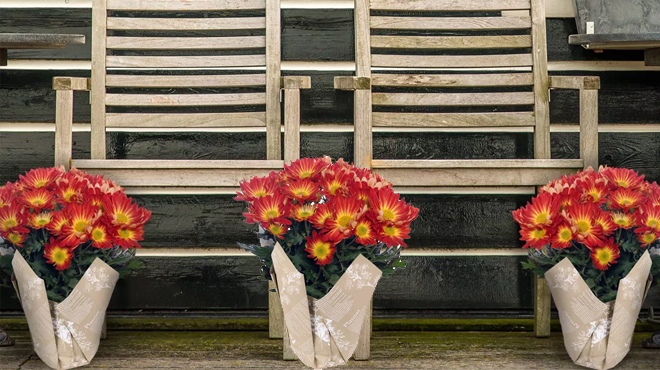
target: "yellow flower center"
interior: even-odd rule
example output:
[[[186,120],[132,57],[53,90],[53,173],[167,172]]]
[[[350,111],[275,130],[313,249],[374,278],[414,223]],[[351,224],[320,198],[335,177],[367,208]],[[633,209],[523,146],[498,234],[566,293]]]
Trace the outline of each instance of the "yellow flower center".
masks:
[[[565,229],[562,230],[559,235],[561,240],[566,241],[570,240],[572,237],[572,233],[570,229],[565,228]]]
[[[272,234],[277,235],[282,233],[283,232],[283,228],[279,225],[271,225],[269,228],[269,230]]]
[[[329,243],[319,242],[314,246],[314,255],[319,259],[324,259],[330,252]]]
[[[388,226],[383,228],[384,234],[388,236],[392,236],[396,234],[396,230],[394,227]]]
[[[301,197],[305,197],[309,195],[309,193],[307,191],[303,190],[298,190],[295,194],[297,195],[295,196]]]
[[[651,233],[650,233],[643,235],[643,237],[642,238],[645,243],[651,243],[656,240],[656,238],[655,234]]]
[[[269,210],[271,211],[267,211],[265,217],[266,219],[271,220],[276,218],[279,216],[279,212],[276,210]]]
[[[348,227],[349,224],[353,217],[346,215],[339,218],[338,221],[339,224],[344,227]]]
[[[311,177],[312,173],[311,171],[307,171],[305,172],[301,172],[300,174],[300,178],[306,178]]]
[[[658,220],[653,219],[649,219],[647,222],[647,226],[651,227],[652,228],[657,229],[660,225],[660,221]]]
[[[304,219],[308,218],[313,215],[312,214],[310,211],[306,210],[302,210],[298,212],[298,217]]]
[[[63,197],[67,202],[70,201],[71,197],[75,194],[75,191],[74,190],[69,188],[63,193]]]
[[[5,230],[7,230],[16,226],[17,225],[17,221],[14,219],[9,219],[4,222],[4,226]]]
[[[543,229],[535,229],[532,233],[532,238],[536,239],[540,239],[542,238],[546,235],[546,231]]]
[[[130,230],[126,229],[121,229],[118,231],[118,235],[123,239],[130,239],[132,235],[132,233]]]
[[[74,224],[74,228],[76,231],[81,233],[84,232],[88,225],[86,221],[79,221]]]
[[[125,214],[121,213],[117,213],[116,217],[118,223],[123,224],[127,223],[129,220],[128,216]]]
[[[95,241],[100,241],[104,240],[105,234],[102,230],[98,229],[95,229],[92,233],[92,239]]]
[[[610,250],[606,248],[601,248],[603,249],[598,250],[596,254],[596,257],[599,262],[603,264],[606,264],[610,262],[613,256]]]
[[[57,264],[60,264],[65,263],[68,257],[68,254],[64,249],[58,248],[53,252],[52,257],[53,261]]]
[[[629,184],[626,180],[618,180],[615,182],[619,185],[618,186],[626,188],[630,185]]]
[[[591,227],[591,225],[586,221],[578,221],[577,224],[579,232],[582,233],[587,232]]]
[[[394,216],[394,213],[390,210],[383,210],[383,216],[382,214],[383,219],[387,220],[391,220]]]
[[[46,180],[39,180],[35,182],[35,187],[38,188],[46,186],[47,182]]]
[[[361,237],[368,235],[369,231],[369,228],[365,225],[358,225],[358,227],[356,229],[356,234]]]
[[[18,234],[16,233],[12,233],[8,235],[8,239],[13,243],[16,244],[20,242],[21,238],[22,237]]]
[[[254,194],[255,197],[263,197],[267,196],[266,192],[262,190],[263,191],[259,191],[255,193]]]
[[[548,214],[544,212],[545,213],[540,213],[536,216],[535,221],[538,224],[545,224],[548,220]]]

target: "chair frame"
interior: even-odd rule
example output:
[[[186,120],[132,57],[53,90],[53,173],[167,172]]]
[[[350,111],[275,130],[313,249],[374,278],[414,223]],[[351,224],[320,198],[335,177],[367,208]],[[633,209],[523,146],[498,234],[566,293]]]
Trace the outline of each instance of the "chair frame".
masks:
[[[534,160],[435,160],[417,161],[395,160],[373,160],[372,69],[370,8],[372,3],[387,4],[389,10],[407,10],[412,11],[429,10],[430,0],[415,0],[408,3],[391,0],[355,0],[355,26],[356,76],[334,78],[335,89],[353,91],[355,95],[354,116],[354,159],[356,166],[374,169],[398,186],[415,186],[416,179],[425,179],[426,183],[415,190],[448,189],[465,186],[476,187],[496,194],[504,185],[491,183],[494,174],[498,173],[497,163],[507,162],[505,178],[510,179],[519,174],[525,173],[530,175],[515,186],[542,186],[549,180],[567,172],[567,168],[574,168],[577,162],[583,168],[598,168],[598,90],[600,86],[600,77],[582,76],[549,76],[547,69],[547,50],[545,8],[545,0],[529,0],[532,46],[532,68],[534,92]],[[580,160],[551,160],[549,110],[549,89],[567,89],[580,90]],[[536,337],[548,337],[550,333],[551,296],[546,280],[535,276],[534,287],[534,329]],[[458,4],[451,0],[435,0],[435,6],[463,6],[467,8],[453,10],[476,10],[468,4]],[[457,180],[444,180],[457,174],[460,169],[469,174]],[[439,124],[430,123],[424,127],[443,127]],[[452,127],[466,127],[475,125],[452,125]],[[508,1],[508,3],[523,3],[522,1]],[[486,5],[499,10],[496,5]],[[506,0],[499,0],[503,4],[507,4]],[[435,176],[429,176],[435,171]]]

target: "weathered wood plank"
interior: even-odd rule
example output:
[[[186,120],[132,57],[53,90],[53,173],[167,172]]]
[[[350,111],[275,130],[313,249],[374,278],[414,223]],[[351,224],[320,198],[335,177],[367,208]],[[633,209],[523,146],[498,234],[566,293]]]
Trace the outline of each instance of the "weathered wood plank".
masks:
[[[449,93],[445,94],[437,93],[372,93],[373,105],[378,106],[468,106],[513,105],[534,105],[534,96],[532,92],[516,92],[514,93],[459,93],[453,94]]]
[[[373,160],[372,163],[373,168],[383,169],[388,168],[411,168],[420,169],[443,168],[472,168],[476,169],[487,168],[567,168],[579,168],[582,164],[582,160],[572,159],[510,159],[490,160],[486,159],[482,160],[409,160],[400,159],[396,160]]]
[[[237,105],[262,105],[266,104],[266,94],[262,93],[244,93],[240,94],[106,94],[105,104],[108,106],[214,106]]]
[[[282,152],[281,137],[280,133],[282,120],[281,95],[281,59],[282,55],[281,46],[281,13],[280,0],[269,0],[266,4],[266,39],[267,43],[266,50],[266,102],[266,128],[267,132],[266,143],[267,158],[273,160],[278,160],[282,159]]]
[[[106,57],[106,65],[110,68],[191,68],[214,67],[238,67],[263,66],[267,63],[265,55],[239,55],[217,56],[113,56],[111,55]]]
[[[547,49],[545,15],[545,0],[531,0],[532,33],[533,45],[532,51],[533,63],[534,93],[534,110],[536,121],[534,136],[534,142],[535,158],[540,159],[551,158],[550,138],[549,93],[549,89],[547,65]]]
[[[100,175],[112,179],[122,186],[129,187],[178,187],[201,188],[224,187],[238,187],[241,181],[257,176],[260,177],[266,176],[273,170],[251,169],[178,169],[174,170],[164,169],[140,169],[139,171],[133,170],[109,169],[91,169],[85,168],[79,161],[77,166],[91,174]],[[73,165],[76,166],[76,160]]]
[[[554,168],[539,168],[529,169],[523,168],[505,169],[483,168],[432,168],[428,169],[385,168],[374,170],[396,186],[523,186],[541,186],[564,175],[571,175],[576,173],[576,169]],[[578,170],[583,167],[581,162]]]
[[[93,0],[92,20],[93,22],[92,28],[91,89],[90,93],[91,115],[91,157],[94,159],[104,159],[106,152],[106,137],[105,133],[106,115],[106,108],[105,104],[106,98],[106,93],[105,80],[107,63],[106,54],[106,39],[107,2],[104,0]]]
[[[371,48],[378,48],[403,49],[490,49],[527,48],[531,47],[531,36],[527,35],[491,36],[393,36],[371,35]]]
[[[490,113],[400,113],[374,112],[372,118],[374,127],[487,127],[526,126],[533,126],[535,122],[532,112]]]
[[[402,55],[372,54],[371,61],[373,67],[394,67],[417,68],[457,68],[480,67],[520,67],[532,65],[532,58],[530,54],[487,55],[471,55],[467,56],[447,55]]]
[[[107,37],[107,48],[119,50],[208,50],[213,49],[217,50],[224,49],[247,49],[262,48],[266,47],[266,41],[264,36],[223,37],[111,37]]]
[[[236,87],[265,86],[266,82],[266,74],[260,74],[217,75],[140,75],[139,77],[134,75],[111,75],[106,75],[106,86],[111,87],[149,87],[153,88],[180,87]]]
[[[523,73],[501,74],[496,73],[480,74],[445,74],[441,75],[425,74],[386,74],[374,73],[371,79],[372,86],[414,87],[481,87],[504,86],[527,86],[533,84],[532,73]]]
[[[530,0],[470,0],[466,1],[446,0],[410,0],[403,2],[396,0],[373,0],[369,3],[372,10],[403,10],[412,11],[416,10],[431,11],[475,11],[498,10],[507,10],[530,9]]]
[[[263,161],[243,160],[153,160],[138,160],[134,159],[128,160],[109,159],[105,160],[75,160],[74,163],[78,168],[93,169],[171,169],[272,169],[278,169],[283,167],[283,161],[279,160],[267,160]]]
[[[243,17],[221,18],[157,18],[109,17],[107,23],[108,30],[153,30],[162,31],[185,30],[224,30],[247,29],[264,29],[266,24],[264,17]]]
[[[418,30],[497,30],[520,29],[527,29],[531,28],[531,17],[417,17],[373,16],[370,25],[372,29]]]
[[[142,11],[149,10],[176,11],[196,11],[229,10],[238,9],[242,10],[259,9],[264,9],[266,6],[266,0],[197,0],[193,1],[187,0],[152,0],[148,1],[140,0],[107,0],[109,10],[138,10]]]
[[[54,154],[55,158],[55,166],[63,166],[68,169],[70,160],[72,157],[73,143],[72,132],[73,110],[73,90],[60,90],[56,92],[57,96],[56,122],[55,143],[55,150]]]
[[[135,113],[111,113],[107,114],[107,127],[119,128],[123,127],[126,128],[145,127],[158,128],[177,127],[198,128],[221,127],[265,127],[266,116],[265,112],[248,112],[244,113],[188,113],[184,114],[170,113],[165,114]]]

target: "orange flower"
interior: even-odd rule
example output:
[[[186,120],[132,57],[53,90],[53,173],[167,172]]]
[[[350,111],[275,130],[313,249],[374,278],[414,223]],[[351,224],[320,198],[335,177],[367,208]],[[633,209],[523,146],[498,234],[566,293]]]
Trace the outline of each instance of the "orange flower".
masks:
[[[350,236],[353,227],[355,222],[360,216],[360,212],[363,206],[359,200],[355,198],[343,198],[339,197],[334,199],[332,203],[333,213],[333,217],[326,220],[325,225],[326,237],[334,241],[339,241]]]
[[[391,225],[381,224],[379,230],[378,235],[378,239],[389,247],[396,246],[408,247],[403,240],[410,238],[409,236],[410,228],[405,226]]]
[[[90,233],[90,240],[92,241],[92,245],[96,248],[103,249],[113,248],[112,239],[107,230],[106,226],[100,224],[96,224],[98,225],[93,226]]]
[[[284,165],[284,173],[287,179],[291,180],[300,179],[309,179],[314,181],[319,179],[322,171],[329,165],[324,160],[319,158],[315,159],[308,158],[304,158],[292,162],[288,165]]]
[[[273,178],[269,177],[258,178],[260,177],[255,177],[248,181],[243,181],[240,183],[241,191],[237,193],[237,197],[233,198],[234,200],[252,202],[258,198],[267,196],[268,195],[273,195],[277,190],[277,185]]]
[[[317,184],[313,182],[309,179],[305,179],[301,180],[296,180],[292,181],[282,189],[283,193],[289,197],[289,198],[294,199],[299,203],[303,203],[307,201],[314,201],[318,200],[319,196],[319,189]]]
[[[313,225],[316,229],[321,229],[325,227],[326,220],[327,220],[333,216],[333,210],[330,203],[323,203],[318,206],[314,215],[309,218],[309,220]]]
[[[143,225],[147,222],[150,217],[150,212],[142,210],[134,203],[132,203],[132,199],[121,193],[116,193],[112,194],[106,194],[103,200],[103,206],[104,216],[107,223],[120,228],[134,228],[138,226]]]
[[[658,232],[652,231],[645,231],[647,232],[638,233],[638,240],[641,244],[642,243],[641,247],[646,247],[657,240],[658,238]],[[639,230],[638,228],[636,231]]]
[[[312,237],[306,237],[307,242],[305,250],[308,254],[308,257],[313,258],[317,264],[322,266],[326,265],[330,263],[334,254],[336,250],[335,247],[336,243],[331,241],[327,240],[320,234],[315,231],[313,231]]]
[[[57,188],[55,189],[55,193],[58,202],[63,204],[72,202],[76,202],[80,203],[83,199],[82,190],[87,188],[87,185],[82,183],[78,177],[70,176],[72,175],[68,174],[59,179],[57,183]]]
[[[371,245],[376,244],[376,238],[377,236],[375,231],[373,225],[370,220],[364,217],[358,221],[354,229],[354,235],[355,233],[357,243],[364,245]]]
[[[640,205],[643,201],[642,194],[637,191],[628,189],[618,189],[610,196],[611,208],[616,209],[621,209],[627,211]]]
[[[534,198],[531,203],[528,203],[526,207],[521,208],[519,212],[514,213],[514,217],[520,224],[530,228],[550,226],[554,222],[560,218],[558,214],[561,205],[559,198],[548,193],[543,193]]]
[[[11,206],[0,208],[0,232],[8,233],[12,232],[23,233],[27,233],[30,231],[24,227],[27,221],[25,216],[22,212],[22,208],[16,205],[11,205]]]
[[[44,257],[46,258],[47,262],[53,264],[58,271],[62,271],[68,269],[70,266],[73,255],[70,249],[62,245],[58,244],[54,238],[50,238],[50,243],[45,246],[45,252]]]
[[[637,223],[641,226],[653,231],[660,231],[660,206],[655,206],[651,204],[647,204],[639,208],[639,213],[637,213]]]
[[[6,233],[2,233],[4,238],[11,242],[13,244],[19,247],[23,247],[23,242],[25,242],[27,235],[14,231],[12,232]]]
[[[411,222],[412,220],[416,218],[419,210],[416,208],[406,204],[404,199],[399,199],[399,195],[389,188],[385,188],[377,190],[372,190],[369,197],[369,204],[371,208],[371,214],[374,221],[391,223],[396,225],[400,225]]]
[[[574,228],[576,235],[575,239],[584,244],[590,249],[600,244],[603,237],[602,231],[602,227],[596,223],[594,218],[598,214],[599,208],[593,204],[579,204],[568,207],[566,211],[569,214],[567,218]]]
[[[605,182],[600,178],[590,178],[585,179],[583,183],[583,196],[582,198],[584,202],[590,202],[595,204],[600,205],[604,202],[607,194],[607,188]]]
[[[320,181],[321,186],[323,195],[330,196],[347,195],[349,187],[353,179],[353,175],[349,172],[340,168],[339,170],[332,172],[333,171],[328,171],[325,173]]]
[[[20,175],[19,177],[22,184],[28,188],[38,189],[43,188],[47,188],[54,184],[58,177],[62,175],[63,172],[57,168],[40,168],[38,169],[34,169],[28,172],[27,172],[25,176]]]
[[[552,235],[546,228],[540,227],[529,228],[523,226],[520,231],[521,239],[526,242],[522,248],[532,248],[539,249],[551,243],[552,239]]]
[[[284,239],[283,235],[288,231],[287,225],[283,225],[278,223],[270,223],[266,229],[274,236],[279,238],[280,239]]]
[[[317,204],[308,203],[306,204],[298,204],[294,205],[292,211],[292,215],[294,219],[301,222],[307,220],[314,215],[315,211],[317,207]]]
[[[270,223],[276,223],[289,225],[292,223],[286,217],[290,215],[291,209],[291,205],[283,194],[278,193],[270,195],[256,199],[249,207],[250,212],[242,214],[246,217],[246,223],[261,223],[266,229]]]
[[[607,241],[602,243],[602,245],[596,246],[591,253],[591,257],[595,267],[600,270],[604,271],[608,270],[611,264],[617,263],[616,259],[619,257],[619,244],[614,244],[613,238],[611,238]]]
[[[21,195],[20,199],[23,204],[37,212],[41,211],[43,209],[52,209],[56,205],[55,198],[53,193],[46,189],[40,188],[41,189],[31,190],[26,192]]]
[[[14,192],[16,191],[15,186],[13,183],[8,182],[5,186],[1,187],[0,188],[0,208],[2,208],[8,206],[14,196]]]
[[[612,220],[610,213],[598,209],[594,218],[594,222],[601,227],[603,235],[608,236],[612,234],[617,228],[617,226]]]
[[[69,219],[64,212],[59,211],[57,212],[51,212],[52,218],[50,223],[45,227],[49,232],[55,235],[60,235],[62,231],[62,226],[69,224],[70,220]]]
[[[601,167],[599,172],[609,183],[613,187],[628,189],[634,189],[640,186],[644,179],[644,176],[639,176],[637,172],[632,170],[623,168],[619,168]]]
[[[635,222],[634,217],[632,214],[620,212],[613,212],[611,213],[612,221],[620,228],[625,229],[629,229],[635,226]]]
[[[552,248],[563,249],[571,247],[574,239],[574,234],[570,225],[566,223],[562,223],[561,225],[557,227],[555,236],[552,240]]]
[[[45,211],[47,212],[36,213],[30,214],[28,222],[31,227],[35,229],[41,229],[46,227],[52,220],[52,213]]]
[[[61,229],[62,233],[61,241],[64,246],[74,248],[87,241],[91,232],[93,224],[95,223],[99,215],[97,210],[92,205],[81,205],[73,203],[74,204],[69,204],[65,210],[70,221],[70,223],[64,224]]]
[[[143,235],[144,231],[140,228],[132,229],[134,228],[117,228],[114,233],[113,238],[113,244],[122,247],[123,249],[136,248],[140,248],[138,242],[143,240]]]

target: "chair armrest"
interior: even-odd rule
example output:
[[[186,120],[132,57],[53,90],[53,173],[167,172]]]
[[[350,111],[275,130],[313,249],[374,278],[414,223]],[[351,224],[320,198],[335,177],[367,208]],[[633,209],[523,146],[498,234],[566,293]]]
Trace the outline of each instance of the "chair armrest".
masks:
[[[549,76],[549,87],[556,89],[565,89],[588,90],[600,90],[600,78],[596,76]]]
[[[87,91],[91,90],[91,78],[69,77],[53,77],[53,90],[72,90]]]
[[[311,76],[286,76],[281,78],[281,89],[311,89]]]
[[[334,79],[334,88],[340,90],[347,90],[351,91],[356,90],[371,90],[371,77],[340,76],[336,76]]]

